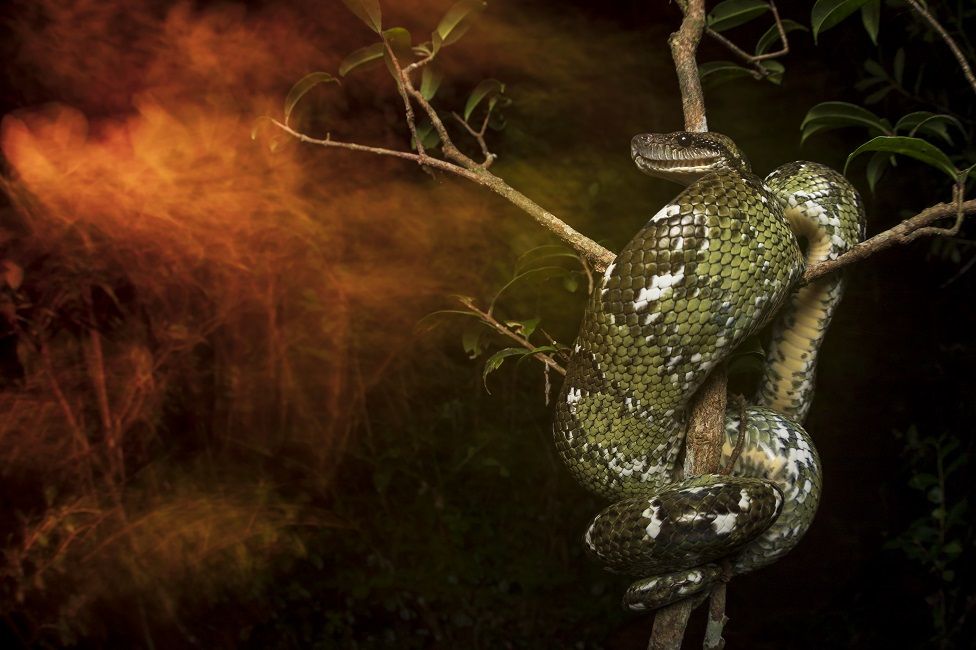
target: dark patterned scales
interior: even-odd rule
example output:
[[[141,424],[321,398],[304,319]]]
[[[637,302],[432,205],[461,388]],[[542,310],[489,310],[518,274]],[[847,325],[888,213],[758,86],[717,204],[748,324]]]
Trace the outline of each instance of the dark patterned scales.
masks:
[[[706,588],[716,577],[702,565],[730,556],[738,573],[775,560],[793,546],[812,521],[820,491],[819,465],[811,443],[799,424],[767,409],[751,409],[744,451],[732,476],[706,476],[675,484],[676,461],[683,439],[688,401],[713,367],[748,336],[762,327],[786,300],[802,274],[805,263],[790,224],[809,240],[809,253],[835,255],[856,243],[863,230],[863,211],[855,191],[835,172],[814,163],[797,163],[779,168],[765,184],[749,172],[748,164],[729,138],[716,134],[637,135],[632,146],[636,164],[647,173],[691,183],[674,201],[657,212],[610,265],[591,298],[556,407],[555,440],[559,455],[584,487],[616,501],[594,519],[584,538],[589,551],[610,569],[651,577],[634,584],[625,599],[629,608],[652,608]],[[762,395],[765,405],[789,404],[788,414],[803,416],[811,393],[815,351],[841,291],[832,284],[793,295],[785,323],[779,323]],[[824,231],[831,247],[822,251],[813,226]]]

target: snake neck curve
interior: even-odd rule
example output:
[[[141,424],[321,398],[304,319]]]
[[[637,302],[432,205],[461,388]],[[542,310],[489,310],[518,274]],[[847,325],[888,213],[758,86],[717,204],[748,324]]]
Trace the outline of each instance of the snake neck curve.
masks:
[[[799,288],[791,295],[775,323],[756,402],[802,423],[810,407],[813,397],[817,362],[821,345],[831,319],[844,291],[843,274],[836,273]],[[765,179],[765,185],[783,202],[784,214],[795,234],[806,241],[805,261],[808,267],[823,261],[836,259],[863,239],[865,219],[863,203],[860,197],[839,173],[821,164],[799,161],[779,167]]]

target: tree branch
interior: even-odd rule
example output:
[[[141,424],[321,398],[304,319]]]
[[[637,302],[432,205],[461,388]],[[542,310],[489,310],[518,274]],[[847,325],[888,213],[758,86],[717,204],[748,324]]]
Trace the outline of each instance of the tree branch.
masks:
[[[659,610],[655,616],[651,635],[648,645],[648,650],[680,650],[683,637],[690,615],[695,603],[695,599],[689,598],[666,607]]]
[[[725,641],[722,635],[725,625],[729,620],[725,614],[726,600],[726,582],[722,581],[715,585],[711,590],[708,616],[703,646],[703,650],[723,650],[725,646]]]
[[[498,320],[489,311],[484,311],[477,307],[471,299],[464,297],[458,297],[458,301],[470,311],[475,314],[485,323],[529,352],[539,347]],[[532,356],[565,377],[566,372],[565,368],[548,355],[542,352],[534,352]]]
[[[684,475],[692,476],[717,472],[724,431],[727,380],[724,367],[720,366],[714,370],[693,399],[686,437]],[[678,78],[686,131],[707,131],[704,102],[696,58],[696,53],[705,25],[704,0],[688,0],[680,2],[684,15],[680,29],[669,37],[669,42]],[[701,600],[689,598],[657,610],[648,646],[649,650],[679,650],[691,611]]]
[[[479,145],[484,156],[484,160],[480,166],[486,170],[490,166],[496,157],[488,148],[484,136],[491,113],[490,108],[486,114],[480,130],[476,131],[468,122],[455,112],[450,113],[455,119],[476,141]]]
[[[919,236],[938,234],[953,234],[958,231],[963,215],[976,213],[976,200],[961,201],[961,195],[957,194],[957,201],[952,203],[941,203],[932,206],[893,227],[858,244],[846,253],[833,260],[829,260],[813,265],[806,270],[802,280],[804,284],[814,281],[825,275],[875,254],[896,244],[909,243]],[[955,225],[948,229],[930,227],[933,222],[954,216],[956,217]]]
[[[727,403],[726,386],[726,375],[724,366],[719,365],[709,375],[705,382],[697,392],[692,401],[694,405],[687,429],[684,470],[685,477],[718,473],[720,456],[724,441],[725,417]]]
[[[778,58],[787,55],[790,50],[787,35],[777,8],[772,0],[768,1],[782,45],[778,51],[761,54],[750,54],[720,33],[710,28],[705,29],[706,34],[726,47],[729,51],[754,68],[756,77],[766,77],[771,74],[770,70],[761,65],[762,61]]]
[[[689,0],[680,3],[684,12],[684,17],[678,31],[670,35],[669,42],[680,88],[685,125],[685,130],[701,132],[707,131],[704,102],[696,58],[696,53],[705,25],[704,0]]]
[[[407,125],[416,148],[420,155],[425,155],[425,151],[421,140],[417,133],[414,114],[412,106],[405,89],[405,80],[408,78],[401,67],[392,47],[388,40],[384,37],[383,41],[387,55],[389,56],[394,68],[398,71],[399,77],[396,81],[396,85],[404,105],[405,115]]]
[[[967,60],[953,38],[942,26],[930,12],[926,9],[924,5],[917,0],[906,0],[907,4],[929,24],[940,36],[949,48],[956,59],[974,93],[976,93],[976,78]]]
[[[501,178],[487,171],[472,160],[472,169],[424,154],[369,146],[333,140],[328,136],[324,139],[313,138],[271,118],[272,124],[289,135],[302,142],[327,147],[331,147],[400,158],[425,166],[454,174],[487,188],[506,199],[526,213],[542,226],[568,245],[598,272],[604,271],[615,258],[615,254],[571,227],[553,214],[510,186]]]

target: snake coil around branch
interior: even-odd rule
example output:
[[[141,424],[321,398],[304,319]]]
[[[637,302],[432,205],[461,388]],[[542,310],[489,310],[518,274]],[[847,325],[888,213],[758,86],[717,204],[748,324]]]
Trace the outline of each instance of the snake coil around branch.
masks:
[[[805,266],[842,255],[864,237],[864,209],[858,193],[840,174],[818,163],[796,162],[782,166],[762,180],[752,174],[747,159],[730,138],[716,133],[679,132],[637,135],[632,142],[633,161],[646,173],[687,184],[686,189],[653,216],[610,264],[591,296],[556,407],[554,432],[558,453],[581,485],[613,502],[591,521],[583,539],[587,550],[608,569],[638,577],[624,596],[624,606],[636,610],[653,609],[700,593],[728,574],[741,574],[772,563],[793,548],[812,523],[821,489],[820,463],[812,441],[801,425],[811,402],[818,349],[842,293],[843,279],[838,273],[799,288]],[[710,373],[743,341],[775,318],[763,379],[752,406],[746,409],[745,439],[739,442],[740,413],[728,413],[721,466],[729,465],[736,447],[742,448],[728,475],[711,474],[678,481],[676,467],[684,435],[689,400]]]

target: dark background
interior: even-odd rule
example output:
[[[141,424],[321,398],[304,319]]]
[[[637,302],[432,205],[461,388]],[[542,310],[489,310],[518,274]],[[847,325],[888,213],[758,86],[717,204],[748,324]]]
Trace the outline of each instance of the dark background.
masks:
[[[146,580],[98,543],[113,533],[100,529],[76,551],[69,545],[57,570],[36,581],[37,558],[17,564],[10,554],[79,482],[40,453],[10,459],[0,476],[9,564],[3,582],[5,644],[44,647],[390,647],[645,648],[652,619],[622,613],[617,603],[627,582],[592,565],[583,554],[578,535],[602,504],[573,483],[552,452],[540,367],[509,363],[482,383],[483,359],[469,360],[461,346],[466,319],[440,319],[437,329],[411,329],[426,313],[453,306],[450,293],[472,295],[483,305],[508,279],[519,255],[550,240],[518,212],[483,191],[368,156],[284,145],[307,175],[293,192],[311,201],[310,217],[343,226],[324,235],[326,262],[294,262],[329,276],[321,308],[290,311],[288,300],[302,301],[302,275],[287,271],[280,330],[288,334],[315,320],[346,322],[342,337],[325,325],[318,333],[331,343],[294,368],[312,397],[310,410],[278,418],[280,402],[263,403],[263,356],[244,345],[222,348],[221,340],[261,337],[262,303],[185,351],[152,413],[152,434],[134,435],[122,509],[133,513],[179,490],[178,474],[202,494],[247,500],[257,484],[290,516],[268,544],[244,537],[223,555],[192,561],[167,554],[168,581]],[[973,272],[961,272],[975,253],[964,233],[947,243],[923,239],[850,268],[847,295],[824,346],[815,403],[806,424],[817,444],[824,466],[824,494],[816,521],[799,547],[780,563],[730,583],[726,637],[731,648],[973,647],[973,596],[972,423],[974,415]],[[681,18],[668,3],[492,2],[484,18],[443,57],[450,62],[439,99],[456,111],[476,81],[491,76],[507,82],[506,128],[490,134],[498,174],[591,237],[615,250],[677,190],[631,169],[627,143],[636,132],[680,129],[680,104],[665,38]],[[7,4],[2,114],[29,115],[51,101],[80,109],[93,123],[125,121],[139,109],[135,95],[152,91],[166,107],[202,101],[215,112],[256,115],[249,94],[279,98],[308,69],[335,69],[343,54],[370,42],[368,33],[339,3],[186,4],[186,25],[216,21],[211,45],[220,69],[221,41],[243,25],[260,47],[282,54],[275,73],[215,80],[173,55],[161,73],[158,63],[174,44],[148,45],[174,7],[150,2],[91,23],[85,10],[66,23],[84,36],[73,50],[52,31],[57,11],[21,3]],[[861,129],[842,129],[799,142],[799,126],[808,108],[824,100],[862,101],[863,61],[879,57],[856,16],[819,38],[795,32],[782,86],[746,79],[707,90],[708,125],[737,139],[761,176],[782,163],[804,157],[842,168],[847,153],[867,138]],[[309,94],[308,131],[336,130],[345,139],[401,147],[405,133],[385,71],[375,69],[343,84],[344,100]],[[973,129],[973,99],[942,43],[921,38],[907,9],[885,6],[879,58],[887,62],[904,45],[910,72],[925,65],[927,86]],[[867,200],[870,235],[950,195],[937,172],[904,159],[869,193],[859,164],[848,173]],[[5,201],[5,257],[24,267],[27,293],[61,270],[49,260],[65,253],[41,225],[51,208]],[[571,342],[582,310],[582,293],[554,280],[526,281],[507,293],[498,306],[506,319],[540,317],[557,340]],[[934,441],[947,450],[943,465],[963,459],[945,486],[944,501],[964,514],[951,533],[965,550],[927,562],[891,542],[930,548],[933,503],[918,476],[938,474]],[[111,342],[127,321],[155,317],[137,278],[112,274],[121,298],[97,306],[94,326]],[[389,24],[429,30],[448,3],[431,1],[387,7]],[[13,332],[7,335],[7,394],[26,390],[31,372]],[[892,118],[920,108],[916,100],[893,93],[871,109]],[[189,272],[212,297],[230,291],[202,265]],[[244,395],[216,370],[223,363],[255,378]],[[768,25],[765,18],[731,33],[738,43],[752,44]],[[704,615],[698,611],[689,627],[687,647],[699,646]],[[699,61],[730,58],[718,45],[705,39]],[[808,3],[794,3],[783,14],[808,23]],[[5,147],[5,177],[16,180],[18,165]],[[151,567],[163,551],[152,545],[138,565]],[[941,634],[934,620],[941,602],[950,607]],[[218,417],[247,401],[255,414]],[[302,417],[331,424],[309,434]],[[70,277],[85,283],[83,257]],[[51,340],[74,337],[67,324]],[[213,534],[232,536],[215,518]],[[30,429],[5,433],[29,441]],[[169,480],[144,481],[157,470]]]

